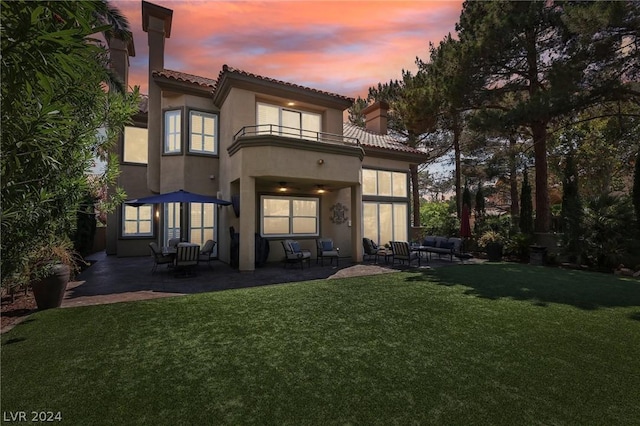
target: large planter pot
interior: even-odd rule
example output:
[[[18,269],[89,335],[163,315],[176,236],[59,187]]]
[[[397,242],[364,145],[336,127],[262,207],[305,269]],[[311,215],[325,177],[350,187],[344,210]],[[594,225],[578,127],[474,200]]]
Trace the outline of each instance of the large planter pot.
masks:
[[[39,310],[60,307],[63,299],[67,284],[70,278],[70,270],[69,266],[62,264],[58,264],[54,266],[51,274],[36,282],[32,283],[32,288],[38,309]]]
[[[485,250],[489,261],[494,262],[498,262],[502,260],[503,250],[503,245],[500,243],[490,243],[486,245]]]

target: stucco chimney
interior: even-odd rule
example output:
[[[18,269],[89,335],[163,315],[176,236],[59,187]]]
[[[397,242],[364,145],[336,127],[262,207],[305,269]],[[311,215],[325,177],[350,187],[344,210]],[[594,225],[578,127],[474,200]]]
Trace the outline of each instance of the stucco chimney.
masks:
[[[365,116],[365,125],[367,130],[378,134],[385,135],[387,134],[387,113],[389,106],[385,101],[378,101],[361,111]]]
[[[128,81],[130,62],[128,57],[135,57],[135,50],[133,38],[129,32],[131,38],[130,41],[126,41],[113,37],[107,40],[109,51],[110,66],[119,77],[124,85],[126,91],[128,88]]]
[[[152,73],[164,69],[164,51],[165,39],[170,37],[173,11],[168,9],[142,0],[142,22],[143,30],[148,33],[149,58],[148,81],[148,122],[154,125],[148,125],[148,150],[147,183],[148,188],[154,192],[160,192],[160,161],[162,149],[162,133],[161,129],[162,117],[162,92],[160,88],[154,81]]]

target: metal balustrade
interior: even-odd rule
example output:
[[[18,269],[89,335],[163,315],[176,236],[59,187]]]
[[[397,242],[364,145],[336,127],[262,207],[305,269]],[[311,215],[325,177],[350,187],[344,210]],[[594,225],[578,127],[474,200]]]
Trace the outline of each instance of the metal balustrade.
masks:
[[[357,138],[329,133],[312,131],[296,128],[270,124],[263,124],[265,125],[244,126],[234,135],[234,141],[246,136],[260,136],[264,135],[277,136],[313,141],[324,143],[355,146],[360,146],[360,142]]]

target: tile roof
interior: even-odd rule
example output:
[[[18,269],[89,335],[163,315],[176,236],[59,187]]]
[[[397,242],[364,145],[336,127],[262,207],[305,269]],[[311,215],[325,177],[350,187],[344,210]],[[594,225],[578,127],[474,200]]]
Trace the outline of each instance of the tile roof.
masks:
[[[154,70],[152,73],[153,77],[163,77],[169,79],[195,84],[203,87],[207,87],[215,89],[217,81],[213,79],[203,77],[181,72],[165,69],[161,70]]]
[[[232,67],[225,64],[219,74],[218,81],[219,81],[225,73],[231,73],[248,77],[259,80],[283,85],[294,88],[310,91],[316,93],[333,97],[350,102],[354,102],[354,98],[316,89],[287,82],[262,76]]]
[[[406,145],[396,138],[390,135],[383,135],[369,131],[350,123],[346,122],[343,125],[343,134],[344,136],[357,138],[365,149],[368,147],[384,149],[400,152],[425,156],[428,154],[424,152]]]

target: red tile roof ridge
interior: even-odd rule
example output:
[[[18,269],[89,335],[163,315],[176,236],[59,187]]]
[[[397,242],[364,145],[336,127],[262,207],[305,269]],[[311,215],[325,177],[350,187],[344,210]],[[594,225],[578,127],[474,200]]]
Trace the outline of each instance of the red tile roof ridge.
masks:
[[[163,69],[161,70],[155,70],[152,72],[153,76],[163,77],[176,80],[199,85],[205,87],[216,88],[217,80],[195,75],[178,71],[167,69]]]
[[[224,64],[220,72],[218,80],[222,77],[223,74],[228,72],[238,74],[257,79],[265,81],[284,85],[300,89],[307,90],[317,93],[330,96],[335,97],[352,102],[354,101],[354,98],[334,93],[292,83],[268,77],[263,76],[253,73],[246,71]]]
[[[367,146],[414,154],[427,155],[427,153],[407,145],[400,139],[389,134],[384,135],[373,132],[348,122],[343,122],[343,132],[344,136],[357,138],[363,146]]]

